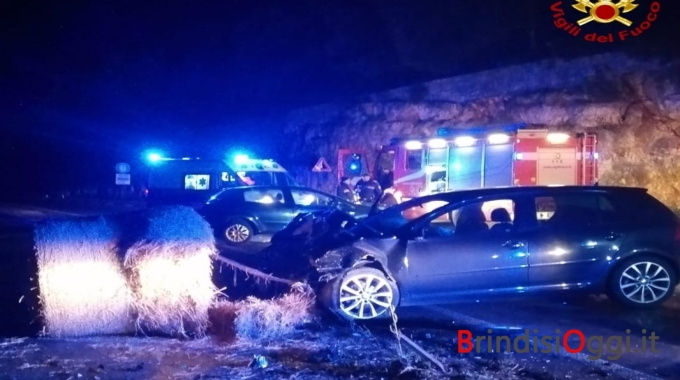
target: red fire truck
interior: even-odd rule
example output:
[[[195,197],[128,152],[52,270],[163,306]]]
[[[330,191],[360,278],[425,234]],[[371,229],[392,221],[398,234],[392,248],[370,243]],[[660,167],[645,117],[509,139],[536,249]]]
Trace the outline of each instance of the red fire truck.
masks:
[[[480,188],[541,185],[590,185],[597,182],[598,170],[597,136],[593,133],[568,133],[543,129],[530,129],[520,124],[496,128],[484,127],[469,129],[440,129],[436,137],[423,139],[394,139],[380,151],[374,175],[378,180],[385,172],[391,172],[394,180],[393,190],[399,201],[439,192]],[[339,174],[344,175],[344,169],[341,165]]]

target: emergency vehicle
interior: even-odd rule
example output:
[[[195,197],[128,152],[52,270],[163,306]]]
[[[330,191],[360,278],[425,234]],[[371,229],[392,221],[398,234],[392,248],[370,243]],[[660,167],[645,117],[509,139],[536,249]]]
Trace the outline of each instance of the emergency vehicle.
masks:
[[[288,173],[286,169],[271,159],[255,159],[244,156],[238,156],[233,160],[205,159],[188,157],[178,158],[166,158],[156,154],[148,156],[149,166],[149,173],[147,191],[147,200],[151,205],[174,204],[183,204],[195,207],[200,207],[215,194],[225,188],[256,185],[269,186],[299,186],[293,177]]]
[[[551,186],[570,185],[593,185],[598,179],[597,135],[593,133],[571,133],[541,129],[530,129],[523,125],[512,125],[497,128],[485,127],[467,129],[440,128],[434,138],[394,139],[379,152],[374,177],[379,180],[383,173],[392,173],[394,185],[392,191],[399,202],[420,196],[439,192],[494,187],[543,185]]]

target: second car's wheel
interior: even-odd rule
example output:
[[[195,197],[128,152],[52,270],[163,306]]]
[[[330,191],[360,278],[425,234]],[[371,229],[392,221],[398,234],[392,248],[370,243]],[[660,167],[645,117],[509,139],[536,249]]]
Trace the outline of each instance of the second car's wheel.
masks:
[[[224,228],[224,237],[227,242],[231,244],[241,244],[245,243],[251,239],[254,233],[253,229],[248,221],[243,219],[236,219],[228,222]]]
[[[663,303],[673,294],[676,283],[676,276],[675,271],[665,260],[650,256],[629,259],[617,266],[610,279],[609,286],[609,292],[615,299],[628,306],[643,308],[655,307]]]
[[[360,267],[349,271],[344,275],[329,284],[329,291],[326,295],[327,306],[346,319],[353,320],[363,320],[381,318],[389,316],[391,307],[398,305],[400,295],[397,285],[386,277],[384,273],[377,269],[366,267]]]

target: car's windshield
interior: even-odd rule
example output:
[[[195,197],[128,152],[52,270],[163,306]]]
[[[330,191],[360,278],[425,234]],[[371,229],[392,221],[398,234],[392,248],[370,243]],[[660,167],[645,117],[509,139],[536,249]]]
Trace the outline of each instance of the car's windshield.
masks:
[[[331,206],[338,205],[341,200],[331,195],[311,189],[307,188],[291,188],[290,191],[294,204],[301,206]]]
[[[433,211],[450,204],[450,200],[434,199],[424,198],[426,199],[417,199],[405,202],[388,208],[364,220],[359,226],[360,229],[362,225],[384,233],[392,233],[398,231],[411,222]]]

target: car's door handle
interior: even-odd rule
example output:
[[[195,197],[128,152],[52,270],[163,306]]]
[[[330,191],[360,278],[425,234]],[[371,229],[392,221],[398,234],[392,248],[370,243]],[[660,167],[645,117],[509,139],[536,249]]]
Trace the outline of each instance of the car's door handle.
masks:
[[[502,247],[512,249],[516,249],[524,247],[526,245],[522,242],[518,241],[514,241],[510,240],[512,241],[508,241],[503,244],[502,243]]]
[[[622,234],[621,233],[611,232],[605,236],[605,240],[609,241],[613,241],[618,239],[621,238]]]

